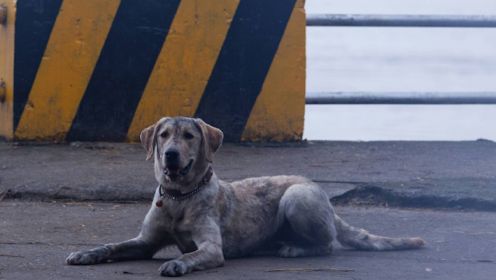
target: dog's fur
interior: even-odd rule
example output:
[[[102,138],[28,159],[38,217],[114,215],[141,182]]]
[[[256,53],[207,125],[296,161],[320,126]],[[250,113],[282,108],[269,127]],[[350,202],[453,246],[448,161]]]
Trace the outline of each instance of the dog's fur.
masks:
[[[282,176],[251,178],[230,183],[219,180],[214,172],[210,181],[191,197],[181,201],[176,201],[160,195],[160,185],[168,191],[186,193],[195,190],[211,165],[214,154],[222,143],[223,133],[199,119],[178,117],[174,118],[164,118],[141,132],[141,141],[147,152],[147,158],[154,158],[155,176],[159,184],[155,193],[152,205],[144,220],[140,234],[135,238],[121,243],[104,245],[91,250],[75,252],[69,255],[66,261],[70,265],[93,264],[111,261],[152,258],[156,252],[165,246],[175,245],[184,253],[179,258],[165,262],[159,269],[162,276],[179,276],[190,272],[224,265],[224,259],[245,256],[263,251],[276,254],[282,257],[294,257],[330,254],[333,241],[338,241],[343,245],[362,250],[393,250],[421,248],[425,242],[420,238],[391,238],[374,235],[349,225],[336,215],[327,195],[320,187],[308,179],[297,176]],[[173,164],[165,154],[169,151],[175,151],[178,157]],[[156,203],[163,200],[163,207],[158,207]]]

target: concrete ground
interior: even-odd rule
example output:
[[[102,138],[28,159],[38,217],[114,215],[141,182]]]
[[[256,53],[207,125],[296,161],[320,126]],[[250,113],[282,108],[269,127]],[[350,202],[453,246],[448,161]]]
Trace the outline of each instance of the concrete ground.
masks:
[[[422,236],[428,243],[427,247],[421,250],[392,252],[366,252],[338,249],[329,257],[286,259],[271,257],[247,258],[227,261],[225,267],[191,274],[186,278],[219,279],[456,279],[493,279],[496,274],[496,170],[496,144],[489,141],[469,142],[311,142],[279,146],[271,145],[225,145],[216,157],[214,167],[220,177],[230,180],[258,175],[291,174],[305,175],[320,183],[338,206],[337,210],[350,224],[368,229],[374,233],[395,236]],[[131,238],[137,233],[155,186],[150,162],[145,162],[143,149],[136,144],[73,143],[69,145],[27,145],[0,143],[0,279],[159,279],[157,270],[163,260],[178,254],[174,250],[161,253],[154,260],[76,267],[64,265],[64,259],[70,251]]]
[[[462,142],[307,142],[299,144],[273,145],[246,145],[226,144],[221,148],[214,161],[214,168],[219,177],[226,180],[234,180],[252,176],[291,174],[304,175],[321,184],[333,199],[335,203],[397,206],[403,207],[453,208],[496,211],[496,143],[484,140]],[[67,145],[27,145],[0,143],[0,193],[7,198],[12,198],[51,201],[63,199],[99,201],[149,201],[156,186],[151,161],[146,162],[143,148],[138,144],[74,143]]]
[[[496,245],[496,214],[488,212],[461,212],[353,207],[338,207],[337,211],[347,220],[354,225],[366,228],[373,232],[395,236],[418,235],[426,239],[428,244],[425,249],[410,251],[384,252],[365,252],[337,249],[332,256],[326,257],[287,259],[272,257],[262,257],[228,260],[224,267],[191,274],[185,278],[208,279],[405,279],[493,279],[496,274],[496,258],[494,249]],[[63,261],[70,251],[93,247],[99,244],[127,239],[135,236],[148,206],[143,204],[87,203],[62,203],[16,202],[8,201],[0,204],[0,210],[2,214],[0,230],[0,279],[159,279],[158,269],[165,258],[175,256],[176,252],[165,252],[156,259],[148,261],[136,261],[90,266],[66,266]]]

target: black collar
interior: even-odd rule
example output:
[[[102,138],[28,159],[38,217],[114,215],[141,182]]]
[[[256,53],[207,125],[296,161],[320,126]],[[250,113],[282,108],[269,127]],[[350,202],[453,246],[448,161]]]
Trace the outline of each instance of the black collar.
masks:
[[[200,181],[197,185],[195,189],[189,192],[185,193],[181,193],[180,191],[176,190],[169,190],[164,187],[161,184],[159,187],[159,191],[160,197],[161,199],[165,197],[169,199],[177,201],[181,201],[187,199],[191,197],[200,191],[202,188],[204,186],[209,182],[213,174],[213,170],[211,166],[209,166],[209,167],[204,175]]]

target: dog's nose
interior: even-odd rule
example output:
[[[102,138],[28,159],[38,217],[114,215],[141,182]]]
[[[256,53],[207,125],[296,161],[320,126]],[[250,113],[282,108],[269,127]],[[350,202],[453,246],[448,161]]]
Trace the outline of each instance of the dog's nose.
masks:
[[[172,150],[167,150],[165,153],[165,157],[167,162],[176,162],[178,160],[179,156],[179,152],[176,150],[174,150],[170,149]]]

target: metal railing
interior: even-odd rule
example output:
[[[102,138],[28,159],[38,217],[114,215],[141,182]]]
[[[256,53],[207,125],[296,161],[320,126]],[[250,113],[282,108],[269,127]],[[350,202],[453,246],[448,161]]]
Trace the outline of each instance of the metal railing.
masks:
[[[343,14],[309,14],[307,17],[307,26],[314,27],[422,27],[449,28],[496,28],[496,16],[468,15],[365,15],[353,14],[349,15]],[[322,93],[307,93],[306,100],[306,104],[496,104],[496,92],[326,92]]]
[[[311,14],[307,16],[307,26],[322,26],[375,27],[438,27],[461,28],[492,28],[496,27],[496,16],[468,15],[386,15],[336,14]]]
[[[450,104],[454,105],[459,104],[496,104],[496,92],[324,92],[322,93],[308,93],[306,96],[306,104]]]

